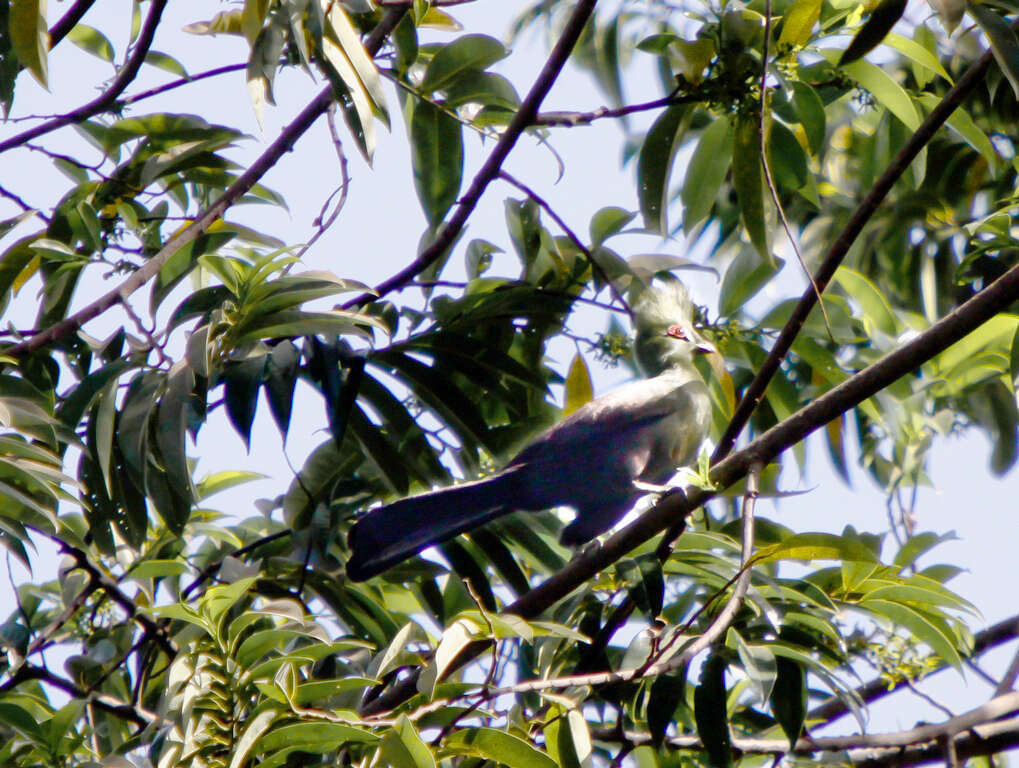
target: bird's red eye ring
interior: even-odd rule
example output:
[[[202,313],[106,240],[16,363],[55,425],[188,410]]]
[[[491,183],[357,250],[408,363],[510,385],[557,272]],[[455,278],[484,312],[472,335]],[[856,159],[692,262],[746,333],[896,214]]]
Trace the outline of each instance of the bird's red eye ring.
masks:
[[[686,331],[679,325],[672,325],[667,329],[666,334],[670,337],[685,341],[689,340]]]

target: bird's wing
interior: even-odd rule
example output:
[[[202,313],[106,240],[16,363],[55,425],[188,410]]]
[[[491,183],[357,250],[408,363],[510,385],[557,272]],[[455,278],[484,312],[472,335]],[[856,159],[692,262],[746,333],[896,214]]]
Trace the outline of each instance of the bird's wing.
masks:
[[[682,383],[670,377],[657,377],[652,379],[631,382],[615,389],[589,402],[538,437],[510,462],[511,466],[530,459],[538,452],[568,450],[571,454],[586,443],[597,443],[608,439],[623,440],[633,433],[665,419],[676,412],[676,397]]]

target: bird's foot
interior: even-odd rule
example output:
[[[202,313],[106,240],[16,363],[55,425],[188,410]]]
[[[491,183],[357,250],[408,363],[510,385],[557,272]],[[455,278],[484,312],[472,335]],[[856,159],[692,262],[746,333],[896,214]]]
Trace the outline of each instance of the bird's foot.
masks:
[[[636,489],[642,492],[647,493],[667,494],[679,489],[675,488],[674,486],[654,484],[638,480],[634,480],[633,485]]]

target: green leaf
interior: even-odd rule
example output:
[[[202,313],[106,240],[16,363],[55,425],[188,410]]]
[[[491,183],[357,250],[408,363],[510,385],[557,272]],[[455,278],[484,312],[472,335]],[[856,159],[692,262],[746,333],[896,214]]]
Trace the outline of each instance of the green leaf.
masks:
[[[792,535],[779,543],[760,549],[753,559],[754,563],[765,563],[786,560],[796,560],[809,561],[827,559],[854,562],[874,563],[878,562],[870,548],[857,540],[827,533],[806,533]]]
[[[242,768],[245,764],[251,751],[281,713],[278,709],[267,708],[247,719],[243,726],[243,730],[240,737],[233,747],[229,768]]]
[[[739,201],[741,220],[752,244],[766,265],[775,269],[776,261],[771,251],[771,240],[765,213],[764,181],[762,166],[760,124],[756,116],[750,114],[737,117],[732,159],[732,182]]]
[[[890,336],[895,336],[898,328],[898,322],[888,302],[874,283],[861,273],[846,267],[839,267],[833,278],[852,299],[859,303],[866,323],[871,326]]]
[[[379,739],[369,731],[340,723],[326,722],[301,722],[274,728],[260,738],[252,750],[253,753],[269,753],[298,743],[303,751],[322,753],[332,751],[347,743],[373,743]]]
[[[21,65],[30,71],[35,78],[43,87],[48,88],[47,80],[49,40],[49,35],[46,23],[46,0],[10,0],[8,28],[11,46]]]
[[[788,658],[780,656],[776,658],[776,677],[770,700],[771,709],[787,738],[792,749],[802,734],[806,715],[807,690],[806,679],[801,666]]]
[[[520,99],[512,82],[500,74],[468,70],[461,73],[445,90],[444,104],[448,107],[455,108],[471,103],[486,106],[495,106],[514,111],[519,107]]]
[[[422,739],[414,725],[406,715],[401,713],[392,728],[384,733],[380,746],[381,762],[393,768],[437,768],[437,762],[429,747]]]
[[[483,70],[492,64],[506,57],[510,53],[503,44],[494,38],[481,34],[470,34],[463,36],[440,48],[428,65],[419,87],[423,93],[430,93],[448,86],[465,72]]]
[[[797,190],[807,184],[808,178],[807,158],[805,152],[793,133],[784,125],[777,121],[772,121],[769,128],[768,145],[768,154],[774,179],[777,184],[792,190]]]
[[[886,600],[866,598],[859,603],[860,607],[887,618],[896,624],[908,630],[920,641],[925,643],[948,664],[952,665],[961,672],[962,659],[957,649],[955,640],[942,624],[929,615],[912,607]]]
[[[688,234],[702,221],[708,216],[715,202],[719,190],[728,172],[731,161],[734,136],[732,125],[727,118],[717,118],[705,129],[699,140],[688,165],[681,194],[681,199],[684,207],[683,220],[684,232]]]
[[[575,355],[568,371],[565,383],[565,400],[563,410],[563,417],[567,416],[594,398],[594,394],[589,369],[582,355],[578,351]]]
[[[74,26],[67,35],[68,39],[84,50],[105,61],[112,63],[115,56],[114,49],[108,38],[100,31],[90,26],[78,23]]]
[[[749,645],[738,632],[730,626],[726,635],[726,646],[736,651],[741,664],[753,691],[761,703],[767,702],[771,698],[777,675],[776,664],[776,657],[766,645]]]
[[[481,727],[479,728],[465,728],[454,731],[445,741],[443,746],[459,755],[475,757],[512,768],[557,768],[556,762],[547,754],[523,739],[501,730]]]
[[[741,310],[745,303],[758,293],[778,271],[783,263],[778,258],[773,265],[763,260],[756,251],[743,247],[738,253],[726,271],[719,296],[719,311],[722,316],[730,316]]]
[[[224,399],[229,420],[244,441],[249,450],[251,429],[257,406],[257,400],[266,365],[267,355],[259,355],[227,363],[223,370],[224,392]]]
[[[606,240],[622,231],[625,226],[635,218],[637,214],[618,207],[606,207],[601,209],[593,216],[589,226],[592,246],[599,246]]]
[[[144,63],[158,68],[183,78],[188,77],[188,73],[185,67],[176,59],[164,53],[150,49],[146,54]]]
[[[939,75],[951,84],[954,84],[952,79],[935,54],[917,42],[893,32],[887,35],[884,42],[908,59],[933,73]]]
[[[284,439],[288,432],[300,358],[300,352],[290,340],[284,340],[274,345],[267,361],[264,387],[272,415]]]
[[[650,689],[647,707],[647,716],[649,729],[653,744],[660,748],[665,738],[668,726],[673,722],[677,707],[685,700],[686,686],[686,674],[669,675],[663,674],[655,678]]]
[[[809,42],[813,28],[819,19],[821,7],[821,0],[794,0],[782,17],[782,28],[778,43],[780,49],[784,44],[796,48],[804,46]]]
[[[187,563],[177,560],[151,559],[143,561],[131,569],[128,576],[134,580],[147,579],[159,579],[171,576],[187,574],[191,570]]]
[[[992,52],[1002,71],[1010,83],[1017,98],[1019,98],[1019,42],[1013,29],[1007,21],[989,7],[981,3],[967,2],[966,8],[980,26],[989,39]]]
[[[705,661],[701,671],[700,681],[694,692],[694,715],[698,734],[707,754],[710,765],[714,768],[729,768],[732,764],[732,749],[727,712],[725,681],[726,662],[721,655],[714,653]]]
[[[869,91],[876,100],[912,131],[916,131],[920,123],[920,116],[911,98],[905,89],[898,83],[882,68],[868,62],[860,60],[845,65],[841,68],[861,87]],[[819,51],[829,59],[835,59],[835,51]]]
[[[686,130],[688,109],[687,105],[669,105],[656,119],[641,146],[637,164],[638,200],[645,227],[650,231],[663,234],[668,232],[667,210],[670,197],[669,185],[675,156]]]
[[[447,212],[457,200],[462,182],[464,155],[462,127],[457,120],[429,102],[421,101],[414,106],[411,122],[411,157],[414,176],[415,188],[429,224],[435,227],[441,223]]]
[[[861,58],[880,44],[902,16],[907,4],[907,0],[881,0],[874,9],[867,21],[856,34],[850,44],[840,57],[839,66],[843,66]]]

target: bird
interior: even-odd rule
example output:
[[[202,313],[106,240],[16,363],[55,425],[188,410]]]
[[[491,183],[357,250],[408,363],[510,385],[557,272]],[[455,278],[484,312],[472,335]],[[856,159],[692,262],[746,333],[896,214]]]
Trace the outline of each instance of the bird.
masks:
[[[643,287],[633,304],[634,358],[646,378],[630,382],[586,403],[528,444],[500,471],[487,477],[412,496],[370,510],[354,523],[347,537],[351,554],[345,569],[351,581],[364,581],[426,549],[514,511],[538,511],[562,506],[574,509],[575,517],[561,532],[560,543],[575,548],[611,529],[644,494],[671,491],[665,484],[679,468],[693,463],[710,427],[712,414],[708,388],[694,364],[695,356],[717,351],[693,327],[693,304],[683,284],[674,277],[663,284]]]

